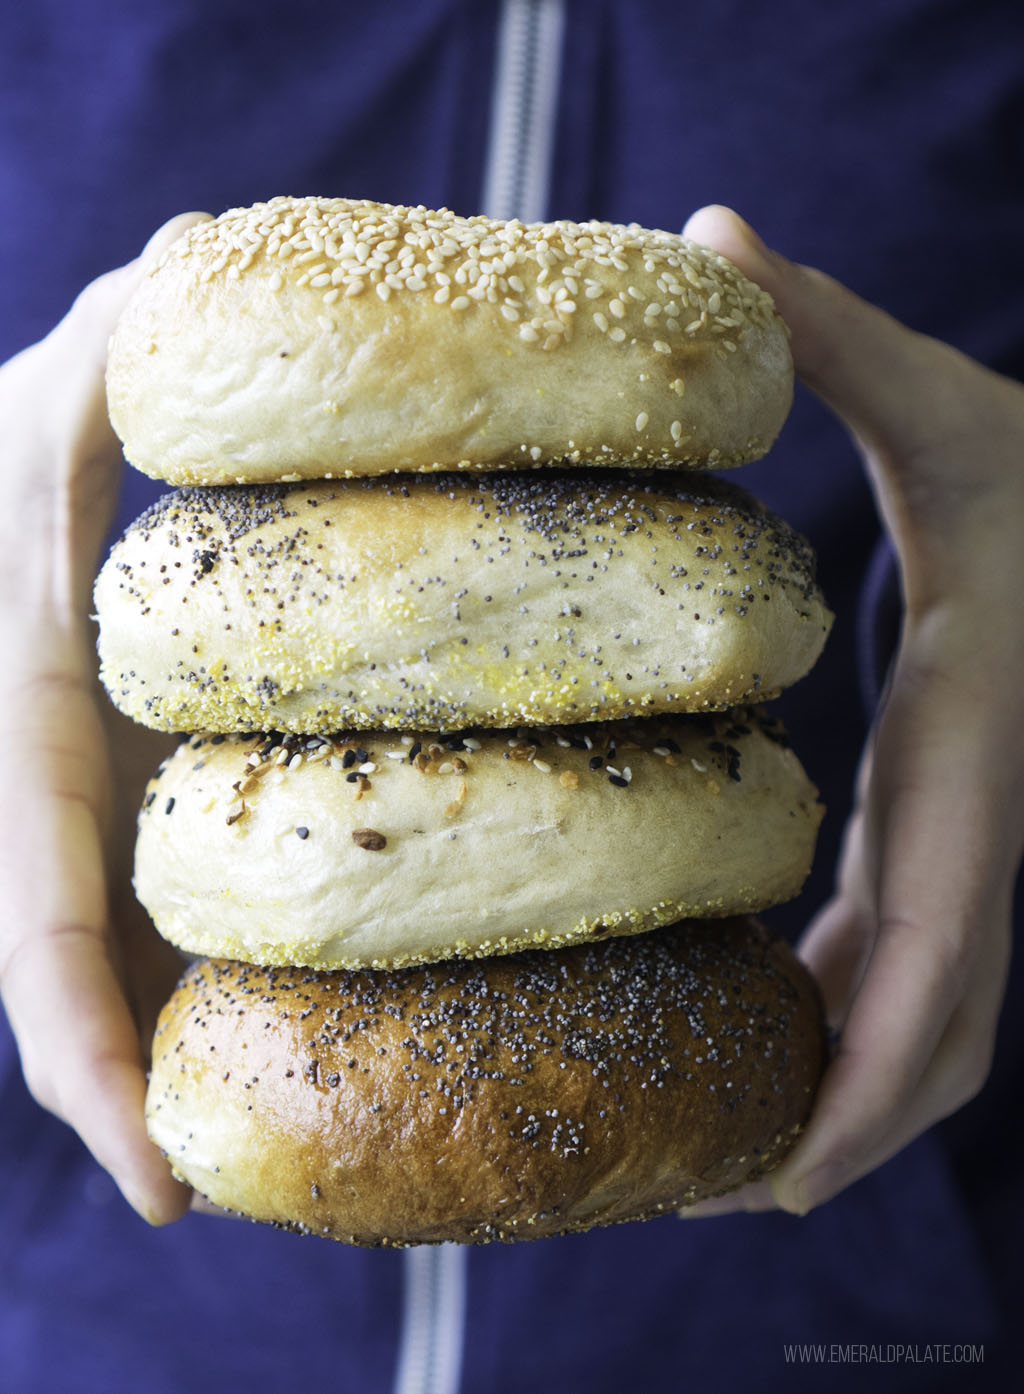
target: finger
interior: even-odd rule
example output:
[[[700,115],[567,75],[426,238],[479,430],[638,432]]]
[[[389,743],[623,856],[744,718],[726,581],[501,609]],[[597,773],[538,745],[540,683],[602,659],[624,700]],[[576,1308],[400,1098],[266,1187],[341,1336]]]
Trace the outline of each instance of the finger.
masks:
[[[864,977],[874,944],[874,917],[859,911],[844,898],[840,897],[829,902],[815,917],[798,946],[799,955],[820,988],[827,1024],[833,1032],[840,1032],[845,1025],[852,1001]]]
[[[866,918],[870,913],[873,946],[850,1007],[837,1054],[824,1079],[807,1134],[774,1179],[774,1192],[784,1208],[802,1211],[828,1197],[969,1097],[987,1063],[1007,970],[1008,896],[1019,846],[1017,834],[1000,814],[1007,797],[998,749],[990,747],[987,726],[966,730],[960,703],[905,692],[897,680],[891,704],[881,720],[866,813],[868,847],[860,856],[862,879],[830,911],[822,936],[864,944]]]
[[[7,369],[28,369],[47,378],[52,408],[43,421],[51,435],[69,420],[75,421],[75,435],[85,450],[95,445],[95,436],[109,442],[112,434],[107,420],[103,382],[109,338],[130,295],[159,259],[190,227],[209,218],[205,213],[182,213],[155,231],[138,257],[129,263],[99,276],[82,290],[65,316],[45,338],[7,365]],[[60,437],[60,443],[66,450],[67,438]],[[54,392],[54,383],[60,387],[59,395]]]
[[[877,1036],[849,1030],[838,1055],[823,1080],[809,1132],[771,1179],[774,1200],[783,1208],[802,1215],[890,1159],[939,1120],[967,1102],[981,1087],[991,1065],[997,1019],[1005,986],[1009,960],[1008,912],[995,912],[1005,931],[990,935],[986,955],[979,960],[920,1075],[912,1066],[899,1079],[894,1089],[887,1082],[898,1060],[870,1058],[876,1046],[886,1049]],[[863,1117],[859,1120],[850,1108],[861,1095]]]
[[[106,953],[102,936],[91,925],[51,924],[46,933],[21,941],[22,950],[8,965],[4,975],[4,1001],[21,1053],[26,1082],[38,1102],[72,1127],[99,1163],[112,1175],[128,1203],[151,1224],[165,1224],[178,1218],[188,1209],[188,1190],[173,1179],[167,1163],[147,1137],[143,1121],[146,1083],[136,1027]]]
[[[857,775],[855,804],[844,828],[840,850],[836,894],[814,917],[799,941],[798,954],[819,986],[829,1027],[836,1032],[842,1029],[848,1014],[850,1003],[864,975],[874,940],[875,922],[872,875],[870,887],[865,887],[865,869],[871,858],[866,842],[864,803],[868,795],[873,748],[869,739],[862,757]]]
[[[186,1204],[165,1163],[147,1138],[142,1111],[146,1085],[138,1032],[109,953],[106,926],[107,907],[98,821],[90,799],[82,791],[69,797],[38,790],[22,814],[25,837],[4,842],[18,854],[15,864],[7,857],[0,869],[0,895],[10,918],[0,965],[0,991],[20,1053],[26,1079],[36,1099],[71,1125],[140,1213],[155,1224],[176,1218]],[[49,856],[51,846],[62,849],[58,860]]]
[[[692,214],[684,229],[685,235],[720,252],[771,295],[791,331],[795,369],[801,378],[828,399],[842,417],[874,415],[880,385],[874,359],[866,361],[859,349],[866,338],[897,345],[906,332],[882,312],[819,271],[791,262],[765,244],[754,229],[730,209],[711,205]],[[905,400],[890,413],[895,426],[907,415]]]
[[[96,558],[112,518],[122,461],[120,445],[108,421],[105,387],[106,354],[111,333],[133,289],[165,250],[189,227],[207,215],[185,213],[155,232],[140,257],[127,266],[103,275],[85,288],[62,321],[45,338],[0,368],[0,417],[4,431],[4,466],[10,506],[0,526],[0,578],[16,587],[22,603],[15,619],[52,612],[78,620],[87,605]]]
[[[819,271],[793,263],[767,247],[750,225],[729,209],[713,206],[695,212],[684,229],[686,235],[720,251],[772,296],[791,331],[795,371],[850,427],[867,446],[906,453],[922,447],[922,437],[934,438],[936,419],[943,417],[947,393],[933,366],[934,358],[952,356],[952,350],[916,334]]]
[[[152,270],[164,253],[192,226],[209,218],[203,213],[186,213],[169,220],[152,235],[140,255],[128,264],[98,277],[81,292],[65,317],[38,347],[40,357],[51,354],[54,362],[45,368],[49,380],[62,383],[63,410],[48,417],[51,431],[66,432],[59,438],[58,451],[74,438],[76,454],[95,455],[112,451],[120,456],[120,449],[106,415],[105,375],[108,343],[117,321],[133,291]],[[73,437],[66,429],[73,422]],[[60,363],[60,376],[54,377]]]
[[[754,1213],[778,1208],[768,1180],[751,1183],[725,1195],[707,1198],[677,1211],[678,1217],[684,1219],[710,1218],[733,1213]]]

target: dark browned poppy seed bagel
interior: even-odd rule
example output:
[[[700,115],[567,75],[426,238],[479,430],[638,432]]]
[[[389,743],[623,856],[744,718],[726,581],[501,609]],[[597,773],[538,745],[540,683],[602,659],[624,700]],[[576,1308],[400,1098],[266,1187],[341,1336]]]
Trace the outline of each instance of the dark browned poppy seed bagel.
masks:
[[[749,918],[710,923],[688,922],[633,938],[473,962],[453,962],[389,972],[264,969],[224,960],[194,962],[160,1016],[146,1111],[150,1134],[183,1179],[216,1204],[277,1225],[368,1246],[532,1238],[655,1215],[737,1187],[774,1167],[793,1143],[809,1111],[826,1053],[816,985],[788,948]]]

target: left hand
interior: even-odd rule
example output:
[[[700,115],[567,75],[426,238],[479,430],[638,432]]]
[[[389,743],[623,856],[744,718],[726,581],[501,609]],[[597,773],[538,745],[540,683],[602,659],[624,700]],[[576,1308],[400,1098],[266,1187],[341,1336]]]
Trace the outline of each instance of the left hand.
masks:
[[[1019,706],[1024,684],[1024,629],[1018,603],[1024,591],[1024,467],[1024,389],[938,342],[912,332],[819,272],[789,262],[767,249],[751,229],[727,209],[706,208],[689,220],[687,235],[722,252],[772,295],[791,330],[796,372],[845,424],[856,442],[899,561],[904,604],[901,638],[887,691],[864,754],[855,809],[848,825],[835,894],[809,927],[799,950],[822,987],[830,1023],[842,1032],[804,1136],[770,1179],[684,1213],[701,1215],[774,1206],[803,1214],[881,1164],[934,1123],[969,1101],[987,1078],[1009,963],[1012,895],[1024,843],[1024,745]]]

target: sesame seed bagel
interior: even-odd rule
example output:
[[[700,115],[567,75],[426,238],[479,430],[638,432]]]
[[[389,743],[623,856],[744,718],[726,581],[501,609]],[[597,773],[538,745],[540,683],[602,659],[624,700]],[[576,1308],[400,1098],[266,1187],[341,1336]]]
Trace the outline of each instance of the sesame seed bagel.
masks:
[[[774,440],[792,401],[792,368],[787,335],[769,297],[720,256],[669,233],[595,222],[528,225],[347,199],[280,198],[194,226],[163,257],[129,304],[112,340],[108,368],[109,410],[130,462],[146,473],[176,484],[255,482],[457,468],[500,468],[542,462],[733,465],[761,456]]]
[[[612,719],[633,713],[722,708],[773,695],[808,671],[822,648],[831,620],[815,582],[813,556],[804,539],[742,491],[702,475],[531,471],[475,476],[460,474],[176,491],[141,516],[113,550],[95,586],[102,677],[116,705],[139,722],[165,731],[326,731],[357,728],[452,729]]]
[[[680,924],[629,940],[385,973],[259,968],[232,961],[198,961],[190,967],[159,1018],[147,1103],[148,1130],[179,1176],[215,1204],[272,1224],[366,1246],[527,1239],[656,1215],[755,1180],[783,1159],[808,1115],[825,1056],[821,1009],[814,981],[782,941],[772,940],[754,920]]]
[[[822,808],[779,725],[741,708],[728,714],[436,738],[381,734],[306,738],[197,736],[184,742],[149,786],[138,824],[135,892],[162,934],[188,953],[268,964],[387,968],[457,956],[474,957],[642,931],[686,917],[727,915],[767,907],[797,894],[809,869]]]

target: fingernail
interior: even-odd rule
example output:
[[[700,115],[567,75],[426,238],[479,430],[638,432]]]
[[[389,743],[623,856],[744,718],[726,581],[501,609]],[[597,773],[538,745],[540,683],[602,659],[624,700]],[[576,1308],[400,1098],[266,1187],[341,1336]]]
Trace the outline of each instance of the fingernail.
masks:
[[[118,1184],[125,1200],[132,1209],[148,1224],[155,1227],[161,1223],[158,1211],[150,1202],[149,1196],[129,1183],[122,1181]]]
[[[162,1227],[176,1220],[187,1208],[191,1190],[176,1180],[170,1193],[160,1194],[142,1190],[130,1183],[120,1182],[120,1188],[125,1199],[147,1224],[155,1228]]]
[[[787,1209],[805,1216],[809,1211],[826,1202],[843,1189],[850,1179],[849,1169],[844,1163],[830,1162],[819,1166],[791,1184],[788,1196],[782,1193],[777,1194],[778,1203]],[[790,1195],[793,1203],[789,1203]]]
[[[731,1213],[756,1213],[777,1207],[769,1185],[765,1180],[748,1184],[738,1189],[721,1196],[711,1197],[684,1208],[677,1212],[680,1218],[702,1218]]]
[[[737,1209],[736,1198],[728,1195],[726,1196],[709,1198],[685,1207],[676,1212],[679,1218],[684,1219],[713,1217],[728,1213],[734,1213]]]

